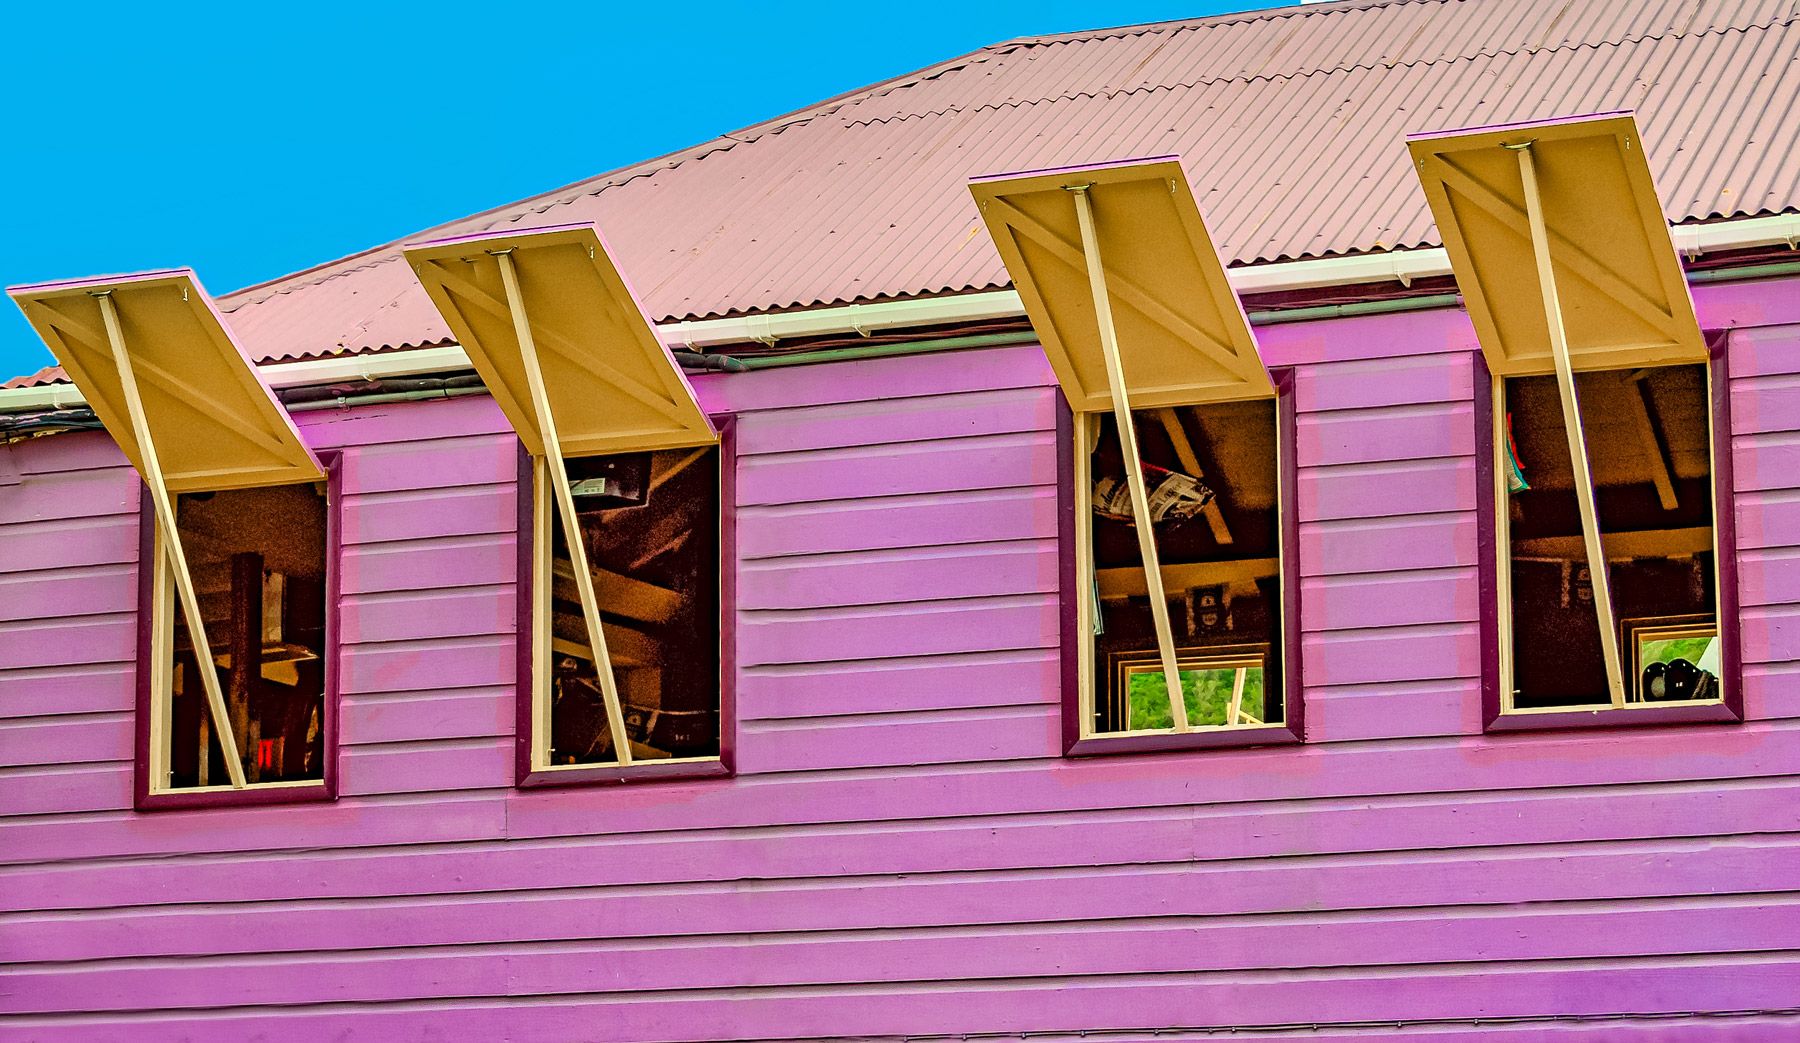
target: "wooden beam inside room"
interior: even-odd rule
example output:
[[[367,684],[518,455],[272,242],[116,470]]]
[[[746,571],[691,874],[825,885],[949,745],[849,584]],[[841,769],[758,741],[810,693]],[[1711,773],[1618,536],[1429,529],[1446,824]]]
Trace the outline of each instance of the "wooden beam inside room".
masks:
[[[1169,439],[1176,455],[1182,466],[1192,478],[1204,481],[1205,475],[1189,435],[1174,408],[1165,407],[1155,410],[1156,417]],[[1223,546],[1233,543],[1233,536],[1223,515],[1219,500],[1220,490],[1209,482],[1214,498],[1208,502],[1202,512],[1216,543]]]
[[[1676,510],[1680,505],[1673,482],[1673,470],[1667,446],[1667,441],[1656,416],[1647,381],[1648,370],[1640,370],[1628,376],[1624,381],[1629,403],[1628,410],[1637,431],[1639,440],[1660,504],[1665,511]]]

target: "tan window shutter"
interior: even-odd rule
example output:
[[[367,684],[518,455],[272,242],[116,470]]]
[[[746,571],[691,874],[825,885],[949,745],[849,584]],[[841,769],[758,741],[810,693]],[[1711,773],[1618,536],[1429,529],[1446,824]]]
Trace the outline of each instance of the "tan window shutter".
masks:
[[[1111,408],[1105,362],[1074,195],[1081,188],[1089,200],[1097,246],[1110,296],[1125,387],[1134,409],[1272,396],[1274,390],[1236,296],[1229,283],[1178,160],[1164,157],[976,179],[970,189],[1073,409],[1084,412]]]
[[[149,434],[157,452],[168,492],[218,491],[322,480],[323,471],[286,414],[226,329],[216,308],[189,270],[180,270],[10,288],[9,292],[139,473],[145,472],[144,454],[130,417],[121,373],[108,336],[100,295],[111,301],[129,358]]]
[[[1645,156],[1642,140],[1630,114],[1611,114],[1414,136],[1407,142],[1491,372],[1507,376],[1550,373],[1554,362],[1517,149],[1529,144],[1570,359],[1576,371],[1707,360],[1708,355]]]
[[[670,353],[660,341],[592,225],[571,225],[506,234],[469,236],[408,246],[406,255],[428,293],[531,454],[545,455],[542,426],[534,410],[524,359],[499,259],[510,256],[564,457],[714,444],[718,437]]]

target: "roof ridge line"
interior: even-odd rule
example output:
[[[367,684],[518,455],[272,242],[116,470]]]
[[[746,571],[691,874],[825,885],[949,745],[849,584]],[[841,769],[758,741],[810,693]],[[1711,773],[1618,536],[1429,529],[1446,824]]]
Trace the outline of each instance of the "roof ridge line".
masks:
[[[1294,17],[1319,16],[1417,3],[1461,3],[1475,0],[1367,0],[1357,3],[1352,0],[1339,0],[1333,3],[1315,0],[1311,3],[1301,2],[1184,19],[1178,19],[1018,38],[1006,42],[1010,45],[1027,46],[1052,46],[1057,44],[1100,40],[1165,32],[1177,32],[1217,25],[1241,24],[1260,21],[1272,21]]]
[[[1800,13],[1792,13],[1744,26],[1710,27],[1691,32],[1647,33],[1615,40],[1581,41],[1544,47],[1495,48],[1447,57],[1398,62],[1363,63],[1284,73],[1243,76],[1204,77],[1168,83],[1140,84],[1128,87],[1068,92],[1052,96],[985,103],[972,106],[950,105],[925,111],[867,117],[844,123],[845,128],[893,124],[956,114],[1006,110],[1067,101],[1107,99],[1225,84],[1277,83],[1283,81],[1378,70],[1409,69],[1526,54],[1555,54],[1561,52],[1621,47],[1668,39],[1691,39],[1770,30],[1800,20]],[[1468,0],[1388,0],[1401,3],[1424,2],[1464,2]]]

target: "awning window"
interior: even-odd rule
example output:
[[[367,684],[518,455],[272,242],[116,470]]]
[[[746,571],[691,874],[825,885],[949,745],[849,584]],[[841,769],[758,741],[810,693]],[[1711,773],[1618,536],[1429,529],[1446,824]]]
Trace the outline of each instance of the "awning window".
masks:
[[[972,193],[1075,414],[1077,582],[1081,734],[1265,727],[1283,717],[1262,708],[1263,679],[1279,677],[1282,648],[1278,436],[1275,388],[1178,161],[1167,157],[979,178],[971,182]],[[1197,620],[1227,618],[1223,604],[1210,611],[1202,600],[1240,596],[1241,618],[1263,621],[1253,641],[1224,625],[1204,636]],[[1256,415],[1222,425],[1214,414],[1248,402]],[[1178,646],[1168,607],[1172,596],[1184,605],[1183,641]],[[1181,565],[1166,574],[1161,553],[1174,546]],[[1197,694],[1223,686],[1223,702]],[[1102,627],[1111,627],[1104,648],[1095,643]],[[1252,511],[1250,489],[1267,493]],[[1246,686],[1258,703],[1245,713]],[[1265,451],[1242,454],[1260,438]],[[1136,542],[1136,556],[1118,544]],[[1104,674],[1106,695],[1095,697]]]
[[[148,485],[167,574],[173,580],[195,664],[214,664],[230,654],[209,642],[202,602],[178,526],[175,497],[185,493],[215,493],[322,481],[325,472],[225,327],[215,306],[188,269],[16,287],[8,291]],[[197,669],[220,752],[233,789],[248,785],[242,757],[246,737],[233,729],[233,718],[244,721],[245,699],[236,690],[229,709],[216,669]],[[161,600],[156,601],[157,634],[169,633]]]
[[[1709,357],[1645,157],[1642,139],[1630,114],[1608,114],[1422,135],[1409,139],[1409,147],[1452,263],[1501,403],[1497,443],[1506,444],[1507,379],[1554,373],[1572,488],[1580,522],[1581,554],[1587,566],[1610,706],[1624,708],[1629,688],[1596,497],[1595,462],[1590,457],[1578,372],[1705,362]],[[1502,640],[1502,689],[1511,694],[1511,643]],[[1647,445],[1657,446],[1658,435],[1651,428]],[[1661,488],[1664,503],[1672,501],[1671,489]],[[1504,525],[1506,497],[1497,506]]]
[[[601,761],[627,767],[640,757],[677,758],[696,744],[686,730],[673,739],[657,739],[650,719],[691,712],[684,695],[700,683],[670,671],[657,636],[679,617],[695,636],[700,591],[717,587],[700,581],[694,570],[709,560],[700,539],[671,540],[717,526],[716,432],[592,227],[583,225],[457,238],[408,246],[405,254],[534,460],[533,736],[531,770]],[[595,688],[600,698],[585,716],[599,732],[577,738],[571,714]],[[557,586],[573,587],[566,602],[580,614],[564,625],[554,606]],[[717,754],[717,670],[704,679],[712,707],[712,753]],[[605,456],[610,462],[583,470],[571,481],[571,462]],[[641,548],[620,548],[612,537],[640,529]],[[663,706],[664,691],[676,691],[680,707]],[[709,467],[689,468],[703,454]],[[671,572],[670,560],[688,563]]]

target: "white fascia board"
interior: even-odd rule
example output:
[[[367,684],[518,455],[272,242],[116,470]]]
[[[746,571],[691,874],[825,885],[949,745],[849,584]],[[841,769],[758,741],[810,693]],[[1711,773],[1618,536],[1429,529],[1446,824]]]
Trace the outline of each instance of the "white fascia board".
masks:
[[[781,340],[849,333],[868,335],[885,330],[1021,318],[1025,313],[1017,292],[1007,289],[940,297],[857,304],[776,314],[675,322],[657,326],[661,339],[672,347],[702,350],[729,344],[776,343]],[[1346,257],[1280,262],[1229,269],[1230,284],[1242,295],[1394,281],[1407,285],[1416,280],[1454,274],[1443,248],[1422,248]],[[461,346],[448,346],[260,365],[257,371],[274,388],[323,385],[346,380],[369,380],[472,369]],[[1689,258],[1713,252],[1777,245],[1800,247],[1800,215],[1786,214],[1673,227],[1675,249]],[[84,399],[71,384],[0,390],[0,413],[82,407]]]

